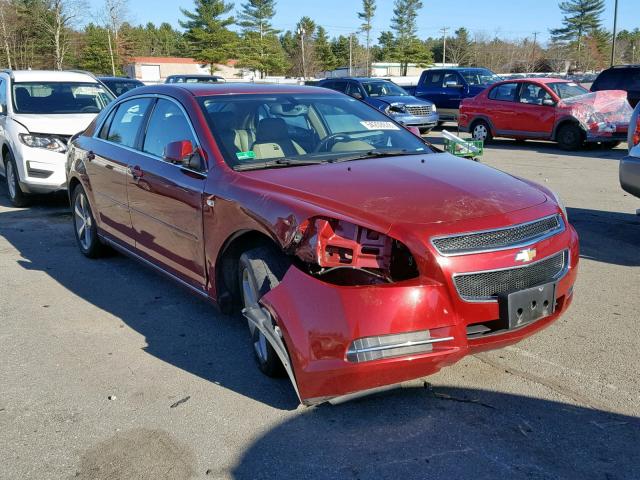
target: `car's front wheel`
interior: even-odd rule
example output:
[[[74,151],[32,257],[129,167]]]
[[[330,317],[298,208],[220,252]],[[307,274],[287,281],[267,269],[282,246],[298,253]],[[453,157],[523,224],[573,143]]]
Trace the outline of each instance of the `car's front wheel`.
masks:
[[[72,213],[75,235],[78,246],[81,252],[86,256],[90,258],[97,258],[103,253],[104,247],[98,237],[95,219],[85,191],[79,184],[74,190],[72,196]]]
[[[557,141],[561,149],[569,151],[578,150],[584,143],[582,131],[576,124],[566,124],[559,129],[557,136]]]
[[[9,198],[14,207],[24,207],[28,205],[29,201],[28,195],[23,192],[19,183],[19,175],[14,158],[11,153],[7,153],[4,159],[5,165],[5,179]]]
[[[490,127],[487,122],[483,121],[478,121],[473,124],[473,126],[471,130],[472,136],[474,140],[483,141],[484,143],[488,143],[493,139]]]
[[[264,246],[249,250],[241,255],[239,262],[239,270],[240,290],[242,298],[242,304],[245,309],[260,308],[259,299],[278,285],[284,276],[290,264],[285,257],[274,248],[269,246]],[[282,376],[285,372],[281,361],[276,352],[261,330],[249,322],[249,326],[255,357],[261,371],[268,376]],[[281,332],[276,324],[271,325],[277,335],[281,337]]]

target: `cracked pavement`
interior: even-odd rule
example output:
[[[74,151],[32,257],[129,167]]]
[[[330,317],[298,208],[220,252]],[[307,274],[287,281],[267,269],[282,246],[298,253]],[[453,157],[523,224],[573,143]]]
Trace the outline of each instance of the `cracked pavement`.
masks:
[[[289,381],[265,379],[254,365],[247,330],[241,318],[221,316],[209,305],[136,262],[119,255],[91,262],[78,253],[64,199],[40,198],[33,208],[20,210],[8,207],[3,185],[0,189],[0,423],[1,479],[184,479],[193,478],[270,479],[275,478],[388,479],[470,478],[563,479],[640,479],[640,382],[638,378],[640,299],[640,218],[634,214],[640,202],[620,190],[617,177],[618,161],[626,151],[586,150],[568,155],[549,143],[500,141],[486,149],[484,163],[545,184],[560,194],[581,237],[582,259],[573,305],[567,314],[551,327],[513,347],[469,357],[433,376],[406,384],[400,389],[337,406],[300,407]],[[429,136],[440,144],[438,131]]]

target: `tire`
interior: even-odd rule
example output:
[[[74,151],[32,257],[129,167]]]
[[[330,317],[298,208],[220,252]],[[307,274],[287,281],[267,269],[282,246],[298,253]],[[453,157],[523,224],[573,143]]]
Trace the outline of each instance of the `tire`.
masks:
[[[7,153],[4,160],[5,162],[5,177],[8,195],[13,206],[19,208],[28,206],[29,202],[29,196],[22,191],[19,182],[19,173],[14,159],[11,153]]]
[[[486,144],[491,142],[493,138],[490,127],[486,121],[480,120],[473,123],[470,129],[470,132],[474,140],[481,140]]]
[[[256,307],[260,298],[278,285],[284,276],[290,265],[288,259],[273,247],[267,246],[262,246],[250,250],[242,254],[239,261],[239,274],[240,292],[242,299],[242,304],[244,308]],[[266,375],[272,377],[281,377],[286,373],[281,361],[275,351],[262,332],[249,323],[254,354],[260,370]],[[277,328],[274,323],[273,328]]]
[[[426,128],[420,128],[420,134],[422,135],[426,135],[430,133],[432,131],[433,127],[430,127]]]
[[[582,130],[576,124],[566,124],[561,127],[556,135],[556,139],[561,149],[568,151],[578,150],[584,143]]]
[[[610,141],[608,142],[602,142],[601,145],[602,148],[607,150],[614,149],[622,143],[619,141]]]
[[[72,196],[71,206],[75,237],[79,248],[82,254],[89,258],[97,258],[103,255],[105,248],[98,238],[97,227],[86,193],[81,185],[77,185],[74,190]]]

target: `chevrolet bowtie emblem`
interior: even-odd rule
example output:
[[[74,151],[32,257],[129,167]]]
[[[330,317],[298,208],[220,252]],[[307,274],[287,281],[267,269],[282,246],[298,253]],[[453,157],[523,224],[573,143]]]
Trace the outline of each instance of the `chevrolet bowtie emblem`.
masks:
[[[535,249],[526,249],[517,253],[516,258],[515,256],[515,261],[524,262],[524,263],[529,262],[536,258],[537,253]]]

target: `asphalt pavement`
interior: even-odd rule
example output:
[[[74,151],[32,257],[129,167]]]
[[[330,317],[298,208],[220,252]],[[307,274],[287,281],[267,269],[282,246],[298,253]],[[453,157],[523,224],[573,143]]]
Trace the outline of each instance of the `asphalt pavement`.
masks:
[[[513,347],[469,357],[433,376],[409,383],[401,389],[336,406],[300,407],[289,381],[264,378],[254,364],[246,325],[240,318],[220,315],[213,307],[136,262],[118,254],[92,262],[77,251],[65,198],[43,197],[28,209],[9,208],[4,188],[0,186],[0,479],[296,479],[499,479],[640,479],[640,298],[640,218],[636,214],[640,201],[622,192],[617,181],[618,161],[625,153],[623,146],[611,151],[592,149],[567,154],[549,142],[518,143],[504,140],[486,148],[483,163],[543,183],[559,193],[567,205],[570,219],[581,236],[582,256],[574,303],[568,313],[551,327]],[[439,131],[428,136],[440,144]]]

